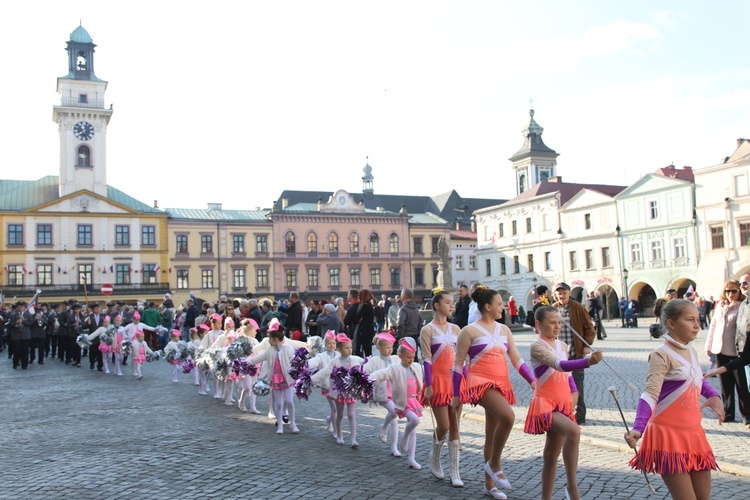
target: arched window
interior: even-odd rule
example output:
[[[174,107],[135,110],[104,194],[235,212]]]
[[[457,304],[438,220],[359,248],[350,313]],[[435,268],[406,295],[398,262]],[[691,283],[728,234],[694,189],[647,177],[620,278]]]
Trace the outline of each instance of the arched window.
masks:
[[[354,232],[349,235],[350,253],[352,255],[358,255],[359,253],[359,237],[358,233]]]
[[[328,237],[329,255],[338,255],[339,251],[339,240],[337,232],[331,232]]]
[[[292,254],[296,253],[296,243],[295,234],[291,231],[287,231],[284,236],[285,242],[285,249],[287,254]]]
[[[317,255],[317,234],[311,231],[307,235],[307,255]]]
[[[379,254],[379,237],[377,233],[371,233],[369,240],[370,240],[370,253],[373,254]]]
[[[83,167],[91,167],[91,155],[89,147],[85,145],[80,145],[77,150],[77,155],[76,166]]]
[[[76,69],[79,71],[85,71],[86,69],[86,59],[87,54],[83,51],[79,51],[76,56]]]
[[[393,233],[392,233],[389,238],[389,252],[392,254],[398,254],[399,252],[399,239],[397,234]]]
[[[518,181],[519,183],[519,194],[525,192],[526,190],[526,176],[525,174],[521,174]]]

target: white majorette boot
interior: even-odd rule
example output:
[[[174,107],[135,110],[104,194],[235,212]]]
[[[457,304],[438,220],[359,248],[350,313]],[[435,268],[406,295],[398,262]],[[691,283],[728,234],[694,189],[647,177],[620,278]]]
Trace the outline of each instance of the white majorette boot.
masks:
[[[455,440],[448,443],[449,457],[450,462],[449,465],[449,476],[453,487],[462,487],[465,485],[461,480],[459,473],[460,451],[460,444],[459,440]]]
[[[432,448],[429,454],[430,466],[430,470],[433,476],[438,479],[444,479],[445,476],[441,465],[440,456],[440,452],[445,440],[437,441],[433,436]]]

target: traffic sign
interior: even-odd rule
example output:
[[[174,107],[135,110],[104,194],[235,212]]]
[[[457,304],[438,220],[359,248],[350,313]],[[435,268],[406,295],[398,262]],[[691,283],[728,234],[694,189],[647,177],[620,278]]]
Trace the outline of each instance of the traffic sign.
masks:
[[[113,290],[114,290],[112,285],[110,284],[103,284],[101,287],[101,293],[106,296],[108,296],[112,294]]]

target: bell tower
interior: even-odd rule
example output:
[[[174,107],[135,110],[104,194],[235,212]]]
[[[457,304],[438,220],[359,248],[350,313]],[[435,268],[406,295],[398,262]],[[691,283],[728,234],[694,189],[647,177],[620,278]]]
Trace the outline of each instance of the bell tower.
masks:
[[[369,157],[367,157],[366,165],[363,169],[363,175],[361,178],[363,182],[362,189],[363,195],[366,197],[371,197],[374,193],[374,189],[373,185],[374,177],[372,174],[372,168],[369,164]]]
[[[107,196],[106,171],[106,133],[108,124],[112,114],[112,106],[105,108],[104,98],[107,82],[98,78],[94,72],[94,54],[96,45],[87,31],[80,25],[71,33],[66,49],[68,56],[68,75],[57,78],[57,91],[60,95],[60,104],[53,106],[53,119],[58,125],[60,141],[60,197],[85,189],[103,196]]]
[[[545,145],[541,137],[544,130],[534,119],[534,109],[530,109],[529,113],[530,119],[529,123],[523,131],[524,141],[523,147],[509,159],[512,163],[516,179],[516,195],[521,194],[540,182],[545,182],[550,178],[556,176],[556,158],[560,155],[552,149]]]

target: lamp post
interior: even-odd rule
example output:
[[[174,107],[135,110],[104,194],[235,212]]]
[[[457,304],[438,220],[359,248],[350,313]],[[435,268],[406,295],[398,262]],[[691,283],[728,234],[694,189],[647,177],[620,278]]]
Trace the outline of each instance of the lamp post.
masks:
[[[625,268],[623,268],[622,273],[622,275],[624,283],[624,293],[623,295],[626,299],[630,297],[628,297],[628,270]]]
[[[534,293],[536,293],[537,282],[537,278],[538,277],[534,276],[531,281],[532,281],[532,285],[534,290]]]

